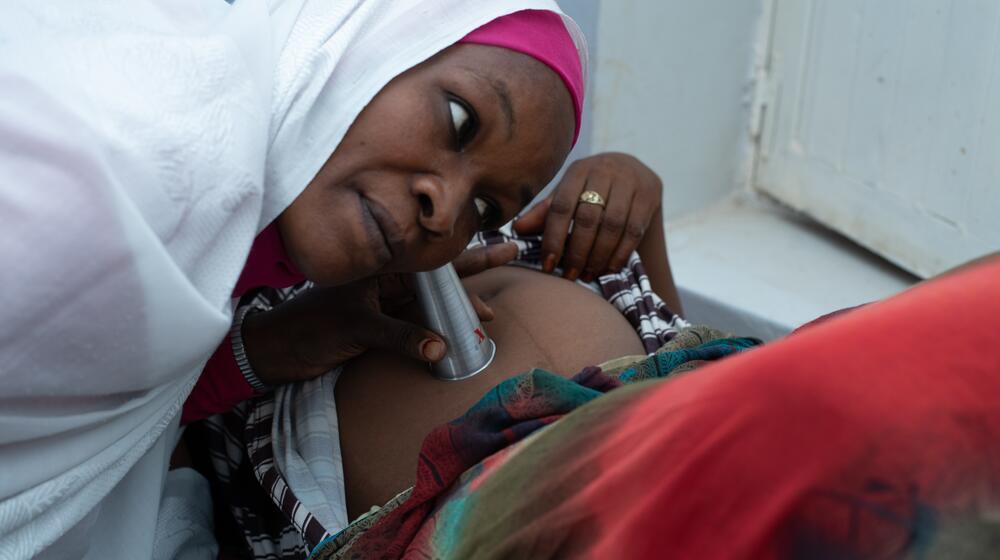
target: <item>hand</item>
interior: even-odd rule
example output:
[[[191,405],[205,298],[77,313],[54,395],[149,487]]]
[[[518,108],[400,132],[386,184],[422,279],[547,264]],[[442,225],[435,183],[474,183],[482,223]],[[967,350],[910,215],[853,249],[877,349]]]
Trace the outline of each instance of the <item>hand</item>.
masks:
[[[517,246],[513,243],[502,243],[488,246],[481,246],[466,250],[455,259],[452,263],[460,277],[470,276],[507,263],[517,257]]]
[[[439,360],[445,353],[445,344],[439,336],[421,327],[383,314],[377,279],[369,278],[339,287],[315,287],[265,312],[248,315],[243,324],[243,336],[249,362],[257,376],[266,384],[275,385],[314,378],[371,348],[380,348],[397,352],[425,361]]]
[[[512,242],[486,246],[481,246],[466,250],[451,262],[458,276],[464,278],[507,263],[517,257],[517,246]],[[413,274],[388,274],[377,277],[383,308],[390,313],[394,310],[414,300]],[[468,293],[470,301],[480,320],[486,322],[491,321],[494,317],[493,311],[478,294]]]
[[[605,153],[578,160],[571,165],[553,193],[515,222],[514,229],[518,234],[543,233],[542,253],[543,270],[550,273],[561,260],[566,279],[589,281],[602,273],[619,271],[626,264],[629,256],[638,246],[661,204],[662,183],[655,173],[636,158],[621,153]],[[588,190],[596,192],[606,201],[606,207],[579,201],[581,193]],[[570,236],[569,231],[571,220],[574,228]]]
[[[392,317],[385,312],[413,294],[405,275],[383,275],[336,287],[316,287],[268,311],[247,316],[243,324],[243,337],[250,364],[263,383],[275,385],[315,378],[371,348],[397,352],[421,361],[438,361],[444,357],[447,349],[445,341],[437,334],[421,326]],[[516,247],[510,243],[468,250],[453,263],[460,274],[472,274],[507,262],[516,256]],[[491,320],[494,312],[477,296],[470,296],[482,320]]]

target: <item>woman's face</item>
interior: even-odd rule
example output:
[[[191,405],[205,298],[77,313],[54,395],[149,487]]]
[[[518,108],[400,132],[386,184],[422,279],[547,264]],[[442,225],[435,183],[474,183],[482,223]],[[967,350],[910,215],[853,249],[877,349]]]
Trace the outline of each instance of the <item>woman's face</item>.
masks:
[[[306,189],[277,219],[288,255],[309,279],[324,285],[336,285],[380,273],[429,270],[456,258],[476,231],[498,227],[513,218],[554,176],[570,150],[575,121],[571,97],[558,76],[544,64],[526,55],[496,47],[461,44],[449,48],[389,82],[356,119],[338,147]]]

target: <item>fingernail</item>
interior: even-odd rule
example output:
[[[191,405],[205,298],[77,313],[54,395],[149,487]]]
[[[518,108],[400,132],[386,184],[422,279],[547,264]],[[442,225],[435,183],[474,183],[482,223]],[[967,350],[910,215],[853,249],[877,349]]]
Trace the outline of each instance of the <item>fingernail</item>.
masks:
[[[421,353],[426,360],[434,362],[438,361],[444,357],[445,351],[445,347],[443,343],[437,340],[431,339],[426,339],[421,344]]]
[[[554,270],[556,258],[554,254],[549,254],[545,256],[543,263],[543,271],[546,273],[550,273]]]
[[[579,274],[579,270],[578,269],[574,267],[575,268],[570,268],[567,272],[565,278],[571,281],[575,281],[577,278]]]

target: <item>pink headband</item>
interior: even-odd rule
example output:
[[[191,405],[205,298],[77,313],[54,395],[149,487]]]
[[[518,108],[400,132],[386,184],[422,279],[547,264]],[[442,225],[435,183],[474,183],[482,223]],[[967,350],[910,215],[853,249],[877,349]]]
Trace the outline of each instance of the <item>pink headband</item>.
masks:
[[[566,28],[560,15],[554,12],[543,10],[522,10],[495,19],[474,30],[458,42],[502,47],[531,56],[544,63],[559,75],[569,92],[573,102],[576,121],[573,141],[574,145],[580,132],[584,95],[584,83],[582,66],[576,45]]]

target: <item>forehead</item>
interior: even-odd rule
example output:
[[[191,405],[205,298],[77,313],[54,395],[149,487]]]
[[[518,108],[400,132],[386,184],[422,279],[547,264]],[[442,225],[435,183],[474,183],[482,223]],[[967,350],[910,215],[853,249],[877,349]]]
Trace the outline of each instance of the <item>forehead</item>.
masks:
[[[422,65],[424,71],[430,75],[456,73],[464,74],[492,87],[497,93],[501,93],[515,110],[530,110],[533,104],[549,111],[555,116],[567,117],[568,126],[575,128],[575,122],[572,98],[558,74],[544,63],[526,54],[501,47],[472,44],[456,44],[442,51]]]
[[[441,88],[468,98],[489,133],[476,140],[465,152],[465,157],[476,167],[486,172],[490,182],[515,190],[511,195],[517,199],[537,193],[558,171],[571,147],[575,121],[572,99],[558,75],[546,65],[530,56],[500,47],[471,44],[456,44],[444,50],[407,73],[431,89]]]
[[[505,135],[494,139],[491,148],[502,152],[513,151],[522,165],[551,163],[557,170],[572,144],[572,136],[575,129],[575,118],[572,99],[561,79],[551,68],[531,56],[499,47],[479,45],[454,45],[441,56],[441,71],[460,73],[479,84],[494,101],[491,107],[480,108],[501,113],[493,117],[510,122],[511,126],[505,128]],[[557,161],[547,163],[548,155]]]

